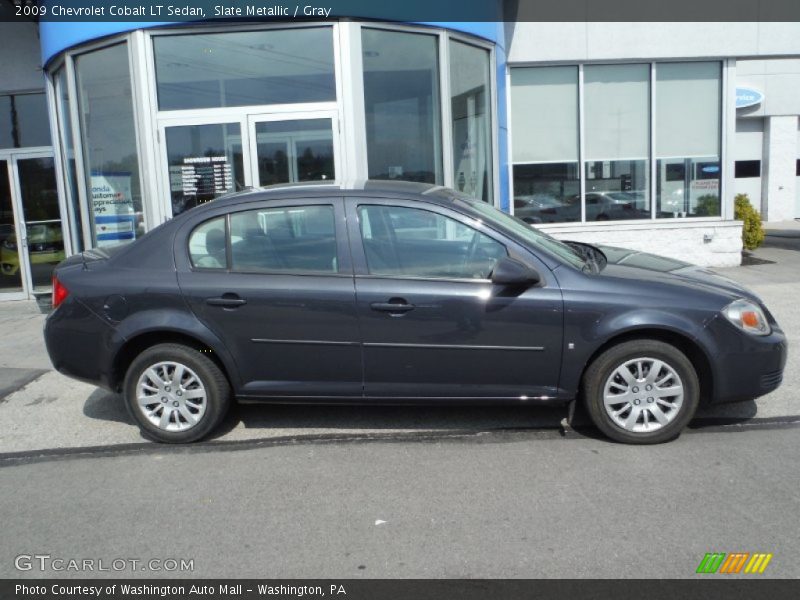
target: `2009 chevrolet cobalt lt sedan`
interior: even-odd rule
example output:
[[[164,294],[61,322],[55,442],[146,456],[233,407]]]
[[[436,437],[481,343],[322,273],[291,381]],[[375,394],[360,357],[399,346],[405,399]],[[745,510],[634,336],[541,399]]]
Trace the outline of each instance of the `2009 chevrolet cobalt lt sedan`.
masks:
[[[363,182],[358,185],[284,186],[227,196],[184,213],[129,245],[91,250],[64,260],[53,273],[53,311],[45,323],[45,338],[52,362],[61,373],[122,392],[131,414],[147,436],[165,442],[190,442],[207,436],[223,418],[233,397],[245,401],[316,403],[565,403],[580,397],[597,428],[616,441],[653,444],[677,437],[700,405],[758,398],[780,385],[787,354],[786,338],[770,313],[752,292],[707,270],[657,256],[613,248],[560,242],[493,208],[443,187],[397,182]]]

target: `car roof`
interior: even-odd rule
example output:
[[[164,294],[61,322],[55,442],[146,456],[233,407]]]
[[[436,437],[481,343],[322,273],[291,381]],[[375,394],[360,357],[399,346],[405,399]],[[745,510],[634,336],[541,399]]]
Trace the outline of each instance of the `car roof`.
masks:
[[[327,196],[331,195],[412,197],[417,198],[423,194],[427,200],[440,204],[450,203],[462,194],[444,186],[418,182],[391,180],[355,180],[351,181],[321,181],[280,184],[251,189],[219,197],[208,204],[219,205],[225,203],[235,203],[242,200],[249,201]]]

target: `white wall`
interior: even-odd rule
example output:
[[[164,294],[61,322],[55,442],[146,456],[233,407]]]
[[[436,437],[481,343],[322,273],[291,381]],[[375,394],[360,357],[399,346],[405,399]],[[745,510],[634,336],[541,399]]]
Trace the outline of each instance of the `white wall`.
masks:
[[[509,62],[611,60],[678,58],[750,57],[794,55],[799,54],[800,23],[714,22],[647,22],[637,23],[615,22],[518,22],[506,24],[506,40]]]
[[[736,266],[741,263],[742,241],[742,223],[738,221],[696,222],[682,222],[678,219],[651,223],[641,223],[621,227],[619,223],[605,223],[588,228],[573,224],[538,226],[536,227],[560,239],[627,248],[662,255],[702,266],[713,267],[723,267]]]
[[[796,191],[796,162],[798,154],[798,118],[795,114],[787,116],[770,116],[765,121],[764,159],[762,163],[762,197],[763,213],[767,221],[780,221],[793,219],[795,215]]]
[[[736,60],[736,76],[737,86],[755,88],[764,94],[764,101],[758,105],[737,111],[740,117],[753,117],[789,115],[800,115],[800,57],[796,58],[740,59]],[[792,53],[800,56],[800,22]]]
[[[32,91],[43,90],[45,86],[44,76],[40,63],[40,49],[37,24],[31,23],[21,23],[1,22],[0,27],[0,38],[3,49],[0,53],[0,92]]]

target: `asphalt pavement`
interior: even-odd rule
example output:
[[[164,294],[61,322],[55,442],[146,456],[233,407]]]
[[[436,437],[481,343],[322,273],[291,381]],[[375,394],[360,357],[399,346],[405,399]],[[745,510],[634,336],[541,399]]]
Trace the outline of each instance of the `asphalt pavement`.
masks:
[[[387,434],[371,441],[362,437],[312,438],[176,447],[154,445],[0,460],[0,512],[4,529],[0,541],[0,577],[86,577],[99,573],[13,568],[17,555],[43,555],[62,560],[126,561],[124,570],[101,573],[102,577],[399,578],[605,578],[692,578],[706,552],[760,552],[774,555],[764,574],[741,577],[797,577],[800,546],[797,515],[800,511],[800,428],[795,426],[692,430],[670,444],[644,447],[624,446],[582,434],[564,438],[555,433],[537,431],[449,434]],[[192,571],[146,571],[152,559],[166,566],[168,559],[191,564]]]

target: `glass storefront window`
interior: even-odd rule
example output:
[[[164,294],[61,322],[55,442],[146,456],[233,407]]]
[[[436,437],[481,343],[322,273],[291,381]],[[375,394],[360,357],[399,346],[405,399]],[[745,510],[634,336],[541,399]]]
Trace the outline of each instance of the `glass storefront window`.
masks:
[[[90,191],[90,216],[92,224],[92,240],[98,245],[107,245],[133,240],[144,233],[138,159],[127,44],[123,43],[78,56],[75,60],[78,95],[78,103],[87,186]]]
[[[586,155],[585,183],[586,221],[651,218],[649,184],[649,151],[650,102],[649,87],[650,67],[645,64],[627,64],[623,65],[591,65],[584,68],[585,151]]]
[[[236,123],[177,126],[166,128],[166,141],[169,165],[169,174],[173,216],[224,194],[244,189],[242,148],[240,125]]]
[[[165,110],[332,101],[336,99],[332,29],[327,27],[168,36],[157,36],[153,39],[159,108]]]
[[[366,121],[368,174],[370,179],[393,179],[442,184],[441,115],[437,37],[432,35],[362,28],[362,39],[364,97]]]
[[[0,148],[42,147],[51,145],[48,110],[45,93],[31,93],[0,96]]]
[[[656,126],[657,216],[662,218],[696,216],[717,216],[721,215],[720,192],[721,67],[719,62],[695,62],[691,63],[661,63],[656,66]]]
[[[70,102],[67,87],[66,71],[62,67],[56,74],[54,78],[58,127],[61,148],[64,158],[67,197],[69,205],[69,220],[74,242],[74,248],[77,253],[84,249],[82,226],[83,218],[79,202],[77,183],[77,170],[75,158],[75,153],[70,116]]]
[[[282,183],[327,180],[335,180],[332,124],[330,119],[297,119],[284,121],[263,121],[255,123],[255,130],[257,141],[257,152],[259,185],[263,186]]]
[[[578,127],[578,68],[573,66],[518,68],[511,71],[512,95],[511,99],[514,214],[521,219],[530,223],[564,222],[581,221]]]
[[[0,293],[15,292],[21,292],[23,288],[18,253],[14,215],[14,204],[10,182],[9,161],[0,159]]]
[[[484,201],[492,202],[493,196],[491,156],[492,152],[490,94],[490,54],[488,50],[451,40],[449,45],[450,65],[450,85],[453,153],[454,163],[454,185],[457,190]]]

